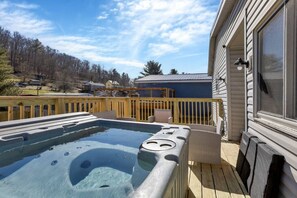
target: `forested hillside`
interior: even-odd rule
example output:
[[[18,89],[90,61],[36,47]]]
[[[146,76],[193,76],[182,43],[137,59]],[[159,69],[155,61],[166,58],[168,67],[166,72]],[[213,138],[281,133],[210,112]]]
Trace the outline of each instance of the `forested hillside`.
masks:
[[[114,80],[119,82],[123,86],[129,86],[130,79],[127,73],[120,74],[116,69],[106,70],[99,64],[92,64],[86,60],[81,60],[77,58],[58,51],[42,44],[38,39],[27,38],[17,32],[12,33],[0,26],[0,44],[8,53],[10,63],[16,76],[20,77],[22,81],[26,81],[37,76],[42,76],[44,82],[50,82],[55,84],[58,86],[65,84],[72,86],[76,86],[81,81],[91,81],[104,83],[108,80]]]

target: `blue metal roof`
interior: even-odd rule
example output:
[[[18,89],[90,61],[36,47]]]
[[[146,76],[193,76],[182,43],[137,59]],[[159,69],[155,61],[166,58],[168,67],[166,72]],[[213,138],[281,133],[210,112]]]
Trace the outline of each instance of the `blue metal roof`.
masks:
[[[190,74],[177,74],[171,75],[173,74],[163,75],[150,75],[136,80],[135,83],[159,83],[178,82],[212,82],[212,78],[210,75],[209,77],[207,73],[194,73]]]

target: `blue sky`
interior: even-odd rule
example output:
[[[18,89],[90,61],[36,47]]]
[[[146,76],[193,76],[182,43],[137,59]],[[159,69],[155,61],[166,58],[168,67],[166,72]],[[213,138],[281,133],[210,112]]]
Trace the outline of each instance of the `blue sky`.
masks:
[[[169,73],[170,69],[175,68],[180,72],[193,73],[207,71],[209,35],[219,4],[219,0],[101,0],[38,0],[22,1],[14,0],[0,1],[0,26],[12,31],[17,31],[28,37],[37,38],[44,44],[60,51],[94,63],[100,63],[106,69],[116,68],[120,72],[129,73],[130,77],[137,77],[145,64],[149,60],[155,60],[162,64],[163,73]]]

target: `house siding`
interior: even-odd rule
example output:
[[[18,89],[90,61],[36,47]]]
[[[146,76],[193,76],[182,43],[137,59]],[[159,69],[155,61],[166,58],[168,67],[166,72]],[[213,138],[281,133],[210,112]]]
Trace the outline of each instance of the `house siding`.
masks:
[[[247,131],[259,137],[260,139],[268,144],[283,155],[285,156],[285,164],[283,169],[283,173],[281,181],[279,197],[296,197],[297,195],[297,139],[289,136],[279,131],[273,129],[263,124],[261,124],[254,119],[254,98],[256,90],[254,90],[255,83],[254,82],[254,76],[252,72],[247,72],[246,75],[247,99],[246,97],[247,111]],[[254,51],[255,51],[254,44],[254,33],[255,29],[261,21],[269,12],[273,10],[276,3],[280,3],[280,1],[273,0],[257,1],[249,0],[246,4],[246,22],[245,26],[246,34],[246,57],[255,56]],[[255,73],[255,67],[254,70]]]
[[[291,135],[275,129],[258,121],[257,120],[254,115],[256,90],[254,88],[256,84],[253,71],[256,73],[255,63],[253,61],[253,67],[252,71],[246,71],[242,80],[235,77],[234,68],[228,68],[228,58],[232,63],[237,55],[238,57],[242,52],[228,51],[228,49],[221,47],[227,44],[233,33],[237,27],[236,25],[239,21],[239,16],[244,15],[244,51],[245,59],[249,60],[249,58],[255,56],[255,47],[254,32],[256,28],[264,18],[276,8],[276,4],[280,4],[286,2],[281,0],[245,0],[247,1],[238,0],[229,15],[225,22],[220,28],[219,32],[215,38],[215,47],[213,68],[212,72],[213,80],[213,98],[222,98],[225,116],[225,121],[229,121],[231,123],[225,123],[225,130],[230,133],[227,139],[237,139],[238,137],[235,131],[240,130],[241,126],[234,124],[237,113],[242,115],[242,110],[244,110],[246,129],[247,131],[261,139],[285,157],[285,163],[282,172],[283,172],[281,180],[279,196],[289,198],[297,196],[297,134]],[[244,105],[240,101],[236,104],[230,101],[241,94],[245,94]],[[236,87],[236,80],[241,83],[243,81],[245,89],[243,89],[244,93]],[[221,77],[226,79],[226,83],[215,80]],[[292,2],[294,0],[289,0],[288,3]],[[297,8],[295,8],[295,13],[297,13]]]
[[[242,12],[244,5],[244,0],[238,0],[234,8],[231,12],[228,18],[220,30],[217,36],[216,41],[215,47],[216,51],[215,52],[213,76],[214,76],[213,81],[213,98],[221,98],[223,102],[224,116],[224,130],[227,135],[229,140],[238,140],[240,131],[233,132],[231,125],[229,123],[231,117],[231,111],[227,108],[231,105],[230,94],[232,93],[227,92],[227,84],[230,80],[231,74],[228,75],[227,70],[227,48],[222,47],[226,44],[234,31],[235,24],[237,24],[239,20],[240,13]],[[221,77],[227,81],[225,82],[216,80]]]

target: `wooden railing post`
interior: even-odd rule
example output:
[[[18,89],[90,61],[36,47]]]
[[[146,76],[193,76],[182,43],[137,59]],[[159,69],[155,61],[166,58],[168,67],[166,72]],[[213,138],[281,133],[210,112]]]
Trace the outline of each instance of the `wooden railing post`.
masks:
[[[80,100],[79,103],[79,112],[82,112],[82,100]]]
[[[125,98],[124,107],[124,117],[128,118],[131,117],[131,109],[130,100],[128,97],[126,100]]]
[[[105,111],[108,111],[108,98],[105,98],[103,102],[102,109],[103,113]]]
[[[72,104],[69,100],[68,105],[68,113],[71,113],[72,111]]]
[[[55,102],[55,114],[61,114],[65,113],[65,107],[64,98],[57,98]]]
[[[139,121],[140,121],[140,99],[138,98],[136,98],[136,109],[135,107],[136,113],[136,120]]]
[[[24,105],[21,101],[18,105],[19,105],[20,115],[20,119],[24,119]]]
[[[178,103],[179,103],[177,100],[173,100],[174,106],[174,123],[179,123],[179,108]]]
[[[52,114],[51,109],[52,105],[49,105],[48,103],[47,108],[48,110],[47,115],[51,115]]]
[[[105,107],[104,100],[105,99],[100,99],[100,101],[98,101],[98,112],[102,112]]]
[[[8,106],[8,121],[13,120],[13,106]]]
[[[112,102],[112,109],[110,110],[115,110],[116,112],[116,117],[120,117],[119,106],[119,101],[117,100],[113,101]]]
[[[75,101],[74,106],[74,112],[77,112],[77,101]]]
[[[44,106],[45,105],[41,104],[39,106],[39,115],[40,117],[44,116]]]
[[[34,118],[35,116],[35,105],[31,105],[30,108],[30,118]]]
[[[85,99],[84,102],[84,112],[87,112],[88,109],[87,108],[88,102],[87,104],[87,99]]]
[[[58,97],[55,101],[55,115],[59,114],[59,100]]]

